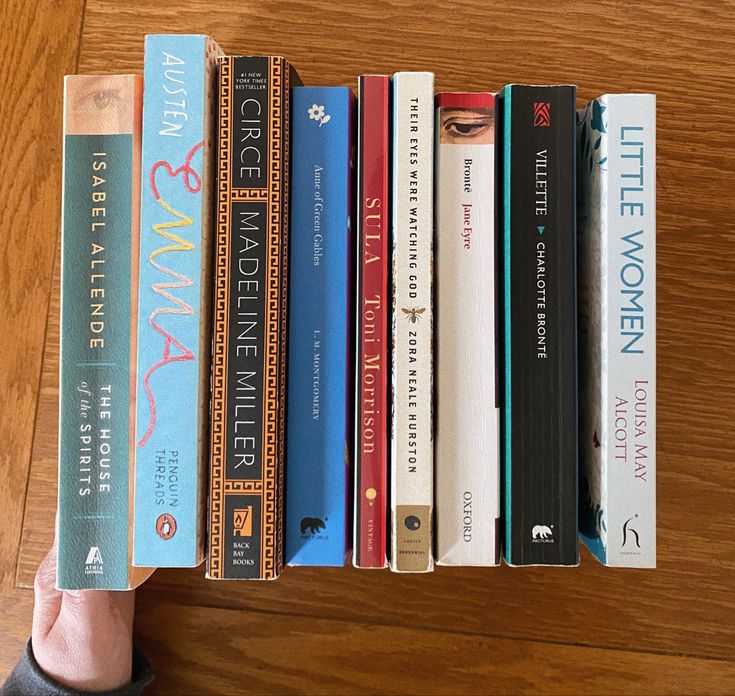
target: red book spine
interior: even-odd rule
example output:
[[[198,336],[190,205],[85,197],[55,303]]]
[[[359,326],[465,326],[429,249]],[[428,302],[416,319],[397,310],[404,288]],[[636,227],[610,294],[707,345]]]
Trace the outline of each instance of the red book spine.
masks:
[[[358,193],[358,233],[359,247],[358,262],[357,323],[356,448],[354,566],[362,568],[382,568],[386,566],[387,528],[388,421],[389,417],[388,391],[390,382],[389,363],[389,305],[388,282],[390,264],[388,240],[389,210],[389,100],[390,82],[388,76],[366,75],[359,78]]]

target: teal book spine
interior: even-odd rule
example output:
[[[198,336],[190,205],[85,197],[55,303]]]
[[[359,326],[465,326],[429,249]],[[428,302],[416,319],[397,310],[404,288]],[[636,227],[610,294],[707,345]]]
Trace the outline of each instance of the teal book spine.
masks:
[[[214,117],[216,62],[222,52],[213,40],[203,35],[148,35],[145,47],[140,223],[141,231],[139,270],[137,404],[135,430],[135,502],[133,564],[137,566],[192,567],[203,561],[205,467],[208,455],[207,437],[209,390],[212,254]]]
[[[134,401],[135,338],[133,332],[137,246],[137,222],[134,210],[137,192],[141,94],[142,86],[139,76],[69,76],[65,81],[60,343],[60,385],[58,545],[58,589],[127,589],[136,583],[129,570],[131,406]]]

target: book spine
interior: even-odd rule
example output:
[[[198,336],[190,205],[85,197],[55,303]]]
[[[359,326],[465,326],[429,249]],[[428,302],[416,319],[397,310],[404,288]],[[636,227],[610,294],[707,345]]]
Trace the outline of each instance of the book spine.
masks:
[[[467,94],[441,93],[436,98],[436,216],[435,235],[437,388],[435,453],[437,564],[491,566],[500,563],[500,508],[499,391],[496,378],[497,360],[496,324],[495,149],[496,138],[495,95],[482,93]]]
[[[352,276],[352,150],[354,98],[349,87],[297,87],[292,90],[291,129],[292,134],[290,283],[289,315],[286,504],[286,559],[290,565],[343,566],[351,544],[349,491],[352,414],[349,406],[352,396],[351,318],[354,299],[351,286]]]
[[[389,312],[388,276],[390,265],[388,241],[389,207],[389,100],[390,78],[379,75],[366,75],[359,78],[358,171],[358,229],[356,329],[356,403],[354,565],[363,568],[382,568],[386,567],[387,549],[389,374],[388,355],[390,338],[388,322]]]
[[[578,564],[577,520],[576,254],[575,223],[575,88],[571,86],[538,87],[511,85],[503,90],[504,148],[503,170],[504,190],[505,413],[505,464],[506,560],[512,565],[574,565]]]
[[[127,589],[130,585],[129,562],[132,431],[135,396],[135,348],[140,137],[142,82],[140,76],[69,76],[65,78],[60,348],[58,539],[57,585],[59,589]]]
[[[655,95],[605,95],[578,112],[580,235],[580,299],[581,345],[585,347],[580,362],[580,483],[580,526],[584,542],[602,562],[612,566],[649,568],[656,566],[656,305],[655,282]]]
[[[285,367],[288,231],[288,135],[290,88],[295,75],[282,57],[227,57],[220,61],[219,92],[218,219],[215,252],[215,294],[212,373],[211,477],[210,481],[208,578],[274,579],[281,572],[283,554],[283,478],[285,402]]]
[[[433,471],[432,376],[432,275],[433,219],[434,77],[432,73],[397,73],[393,78],[394,98],[393,165],[392,356],[391,496],[391,570],[399,572],[424,572],[433,570],[432,546]]]
[[[138,333],[138,398],[136,414],[134,564],[142,566],[177,567],[197,566],[203,559],[205,463],[208,456],[208,420],[211,332],[211,252],[213,201],[216,62],[222,50],[206,36],[153,35],[146,37],[144,80]]]

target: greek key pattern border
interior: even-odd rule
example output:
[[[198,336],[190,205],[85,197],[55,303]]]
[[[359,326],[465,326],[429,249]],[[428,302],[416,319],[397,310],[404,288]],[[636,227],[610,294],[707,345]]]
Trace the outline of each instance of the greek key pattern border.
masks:
[[[223,577],[223,556],[224,476],[226,416],[227,332],[228,301],[227,292],[229,269],[228,235],[230,220],[229,196],[231,112],[231,80],[232,58],[225,58],[220,61],[219,80],[219,105],[218,160],[217,217],[215,281],[215,304],[213,321],[211,454],[210,495],[209,511],[210,519],[208,569],[210,577],[219,578]]]

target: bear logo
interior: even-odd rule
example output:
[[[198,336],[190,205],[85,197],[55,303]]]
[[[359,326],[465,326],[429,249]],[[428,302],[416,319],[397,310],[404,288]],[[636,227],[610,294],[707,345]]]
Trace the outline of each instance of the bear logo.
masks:
[[[300,527],[302,534],[306,534],[308,529],[310,534],[317,534],[322,530],[326,528],[325,522],[318,518],[312,518],[306,517],[301,520]]]
[[[552,528],[542,525],[537,525],[532,528],[532,537],[534,541],[541,540],[549,540],[553,535]]]
[[[415,531],[419,529],[421,525],[421,521],[418,517],[413,515],[410,515],[405,518],[404,523],[407,529],[412,530],[410,531]]]

